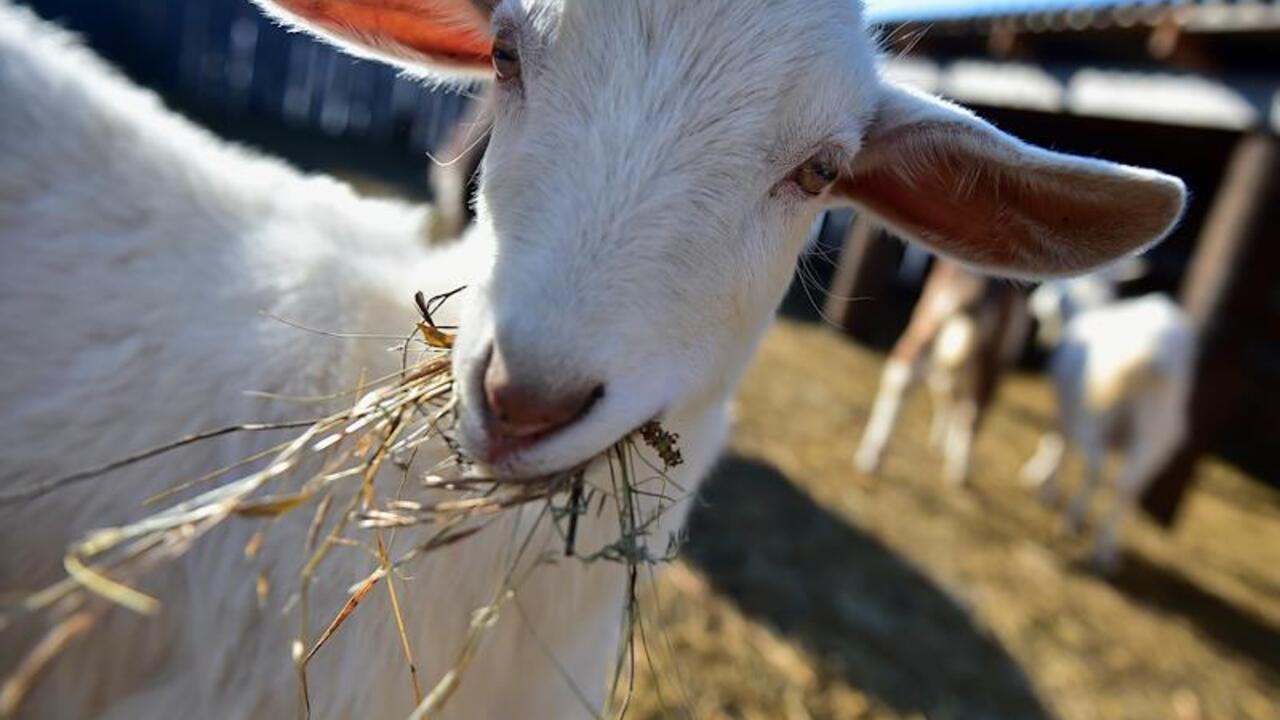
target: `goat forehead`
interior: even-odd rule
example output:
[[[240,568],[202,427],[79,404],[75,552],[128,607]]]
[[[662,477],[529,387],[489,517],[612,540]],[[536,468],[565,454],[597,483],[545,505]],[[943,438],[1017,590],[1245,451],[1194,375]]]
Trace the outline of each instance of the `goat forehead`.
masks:
[[[650,128],[679,123],[682,136],[710,129],[725,130],[726,124],[769,115],[811,77],[837,65],[855,66],[859,48],[868,44],[861,29],[858,4],[850,0],[704,0],[569,0],[560,7],[558,22],[546,21],[546,11],[531,10],[527,13],[545,37],[539,65],[532,100],[594,119],[602,110],[622,122]]]
[[[525,146],[524,156],[544,174],[570,165],[582,182],[624,166],[630,179],[701,175],[699,182],[742,182],[741,174],[768,164],[798,162],[807,142],[856,139],[858,97],[871,79],[870,42],[862,29],[859,5],[852,0],[566,0],[562,2],[524,3],[522,15],[530,39]]]
[[[790,34],[806,33],[818,35],[835,23],[849,23],[860,28],[862,2],[858,0],[609,0],[508,0],[537,20],[545,29],[555,25],[572,33],[581,30],[587,34],[573,37],[576,42],[587,43],[593,38],[610,39],[610,33],[629,34],[639,31],[651,48],[670,38],[693,38],[698,44],[710,47],[732,44],[737,37],[747,42],[776,41]],[[802,44],[809,39],[799,38]]]

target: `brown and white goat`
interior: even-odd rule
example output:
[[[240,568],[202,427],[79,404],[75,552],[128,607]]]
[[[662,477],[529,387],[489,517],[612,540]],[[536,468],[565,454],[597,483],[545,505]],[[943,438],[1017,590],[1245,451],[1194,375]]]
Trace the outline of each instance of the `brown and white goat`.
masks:
[[[1021,291],[1011,284],[993,280],[947,260],[939,260],[931,272],[905,331],[890,352],[866,430],[855,458],[858,468],[870,474],[878,470],[908,389],[925,378],[934,404],[929,443],[944,455],[944,477],[953,484],[964,485],[968,479],[973,436],[994,393],[1000,375],[1012,355],[1020,349],[1026,328],[1024,301]]]

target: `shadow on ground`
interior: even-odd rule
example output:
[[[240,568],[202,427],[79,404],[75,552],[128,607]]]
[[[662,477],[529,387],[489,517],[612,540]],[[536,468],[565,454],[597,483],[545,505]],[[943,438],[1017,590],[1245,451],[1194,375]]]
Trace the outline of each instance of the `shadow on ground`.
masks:
[[[931,718],[1050,718],[1022,671],[996,641],[975,624],[955,599],[883,545],[820,507],[773,467],[754,460],[734,458],[725,460],[701,492],[701,502],[691,517],[686,559],[700,569],[718,592],[734,601],[744,613],[777,629],[807,650],[824,668],[903,714],[922,713]]]
[[[1111,584],[1135,600],[1160,611],[1180,616],[1193,625],[1206,637],[1225,650],[1252,660],[1259,672],[1271,682],[1280,684],[1280,631],[1255,615],[1200,587],[1179,573],[1132,553],[1127,553],[1120,573],[1110,579]]]

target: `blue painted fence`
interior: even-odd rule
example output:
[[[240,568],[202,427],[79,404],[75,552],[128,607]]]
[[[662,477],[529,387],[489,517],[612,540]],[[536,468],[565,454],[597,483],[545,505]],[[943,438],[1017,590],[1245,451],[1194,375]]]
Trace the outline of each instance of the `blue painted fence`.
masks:
[[[134,79],[200,114],[283,123],[288,127],[322,132],[326,135],[419,154],[437,148],[469,100],[455,93],[433,92],[385,65],[353,58],[301,34],[288,32],[267,19],[247,0],[22,0],[43,16],[80,33],[96,51],[124,69]]]

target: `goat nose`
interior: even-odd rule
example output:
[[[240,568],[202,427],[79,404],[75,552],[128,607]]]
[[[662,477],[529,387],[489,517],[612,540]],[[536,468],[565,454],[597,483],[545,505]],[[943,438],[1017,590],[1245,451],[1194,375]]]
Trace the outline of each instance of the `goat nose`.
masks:
[[[568,391],[549,391],[529,379],[517,379],[513,377],[502,354],[495,348],[484,376],[484,391],[494,431],[505,438],[516,440],[549,434],[571,424],[589,410],[604,394],[604,385],[590,384]]]

